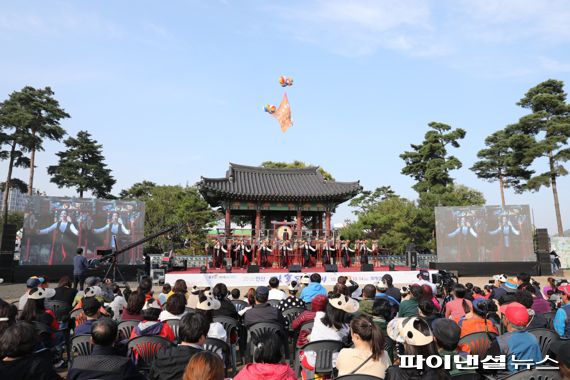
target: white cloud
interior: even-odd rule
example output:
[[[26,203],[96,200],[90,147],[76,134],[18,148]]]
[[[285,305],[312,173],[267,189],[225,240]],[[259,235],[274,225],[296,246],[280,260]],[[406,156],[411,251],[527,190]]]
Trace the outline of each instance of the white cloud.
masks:
[[[545,70],[553,72],[570,72],[570,62],[562,62],[558,60],[550,58],[544,57],[539,57],[539,62],[541,67]]]

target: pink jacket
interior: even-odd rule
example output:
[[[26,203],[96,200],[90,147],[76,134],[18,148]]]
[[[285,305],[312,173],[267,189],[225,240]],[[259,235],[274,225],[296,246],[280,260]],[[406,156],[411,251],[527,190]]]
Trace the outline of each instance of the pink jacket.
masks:
[[[240,370],[238,374],[234,378],[234,380],[298,380],[294,372],[286,363],[276,364],[254,363],[250,363]]]

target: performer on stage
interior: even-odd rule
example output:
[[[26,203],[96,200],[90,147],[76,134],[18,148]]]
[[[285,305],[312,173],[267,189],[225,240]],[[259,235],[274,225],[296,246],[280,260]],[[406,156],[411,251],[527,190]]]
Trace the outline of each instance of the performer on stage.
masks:
[[[328,241],[326,239],[323,241],[322,250],[322,265],[331,264],[331,260],[333,265],[336,265],[336,250],[332,247],[330,246]]]
[[[49,265],[53,265],[56,260],[60,263],[72,263],[73,259],[73,253],[77,246],[77,237],[79,233],[70,216],[69,217],[66,210],[62,210],[60,213],[59,221],[57,221],[50,226],[39,230],[37,234],[44,235],[53,232],[52,246],[48,263]]]
[[[272,250],[270,246],[268,246],[269,242],[268,240],[263,240],[260,247],[259,246],[258,252],[260,259],[260,265],[263,267],[267,267],[268,261],[268,255],[270,255]]]
[[[218,239],[216,239],[216,242],[213,248],[213,256],[214,266],[217,268],[221,268],[227,251]]]
[[[511,232],[516,236],[520,235],[520,231],[516,229],[506,215],[503,215],[499,222],[499,226],[494,230],[489,232],[490,235],[502,234],[502,243],[505,248],[511,248]]]
[[[243,240],[239,239],[237,243],[233,249],[234,254],[234,258],[233,260],[236,266],[241,267],[243,267],[247,259],[245,256],[245,251],[246,253],[245,246]]]
[[[351,253],[355,252],[353,251],[355,250],[350,248],[350,241],[348,240],[344,240],[346,241],[342,241],[341,249],[341,253],[343,262],[343,266],[346,268],[350,267],[351,263],[350,253]]]
[[[252,247],[248,240],[246,240],[242,243],[244,247],[244,266],[246,265],[250,265],[253,261],[253,253]]]
[[[106,237],[107,244],[110,248],[117,249],[115,245],[115,240],[119,240],[119,247],[124,243],[129,243],[124,240],[125,236],[130,235],[131,231],[127,228],[125,226],[122,219],[117,212],[113,212],[111,218],[104,226],[99,228],[96,228],[92,231],[96,234],[107,233],[107,239]],[[133,255],[133,251],[131,251],[131,256],[129,260],[129,264],[135,264],[135,259]],[[127,256],[123,255],[126,260]]]
[[[290,259],[290,255],[293,250],[293,249],[290,244],[290,240],[285,240],[287,241],[282,242],[280,249],[281,263],[281,267],[283,268],[287,268],[289,264]]]
[[[364,240],[360,242],[360,263],[361,265],[368,264],[368,257],[370,250],[367,245],[367,240]]]
[[[475,229],[465,216],[461,216],[457,224],[457,228],[447,235],[451,238],[457,237],[457,252],[464,252],[467,258],[472,258],[477,251],[477,240],[478,235]]]
[[[307,241],[301,241],[301,252],[303,259],[303,266],[307,268],[310,266],[312,253],[310,252],[316,252],[316,249],[310,245]]]

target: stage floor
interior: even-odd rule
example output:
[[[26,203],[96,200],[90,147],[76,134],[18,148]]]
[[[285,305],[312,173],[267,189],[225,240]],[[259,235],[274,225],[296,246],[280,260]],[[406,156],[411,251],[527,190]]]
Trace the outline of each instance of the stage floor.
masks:
[[[342,275],[351,277],[353,280],[362,285],[369,284],[374,284],[381,280],[382,276],[389,273],[393,278],[394,284],[405,285],[411,284],[416,280],[419,269],[411,271],[409,267],[396,267],[394,271],[389,271],[388,266],[374,267],[374,271],[366,272],[360,271],[360,267],[340,268],[338,272],[325,272],[323,267],[303,268],[301,273],[291,273],[281,268],[260,268],[260,273],[247,273],[246,269],[237,268],[233,268],[231,273],[226,273],[225,269],[208,269],[206,273],[200,273],[200,268],[193,268],[183,271],[174,271],[166,274],[165,281],[172,285],[178,279],[183,279],[190,285],[196,285],[200,287],[211,286],[221,282],[224,283],[229,287],[246,286],[256,287],[262,285],[267,285],[270,278],[275,277],[280,279],[281,284],[287,284],[293,280],[299,280],[304,274],[318,273],[322,276],[322,285],[333,285],[337,282],[337,278]],[[430,273],[437,273],[437,270],[429,270]]]

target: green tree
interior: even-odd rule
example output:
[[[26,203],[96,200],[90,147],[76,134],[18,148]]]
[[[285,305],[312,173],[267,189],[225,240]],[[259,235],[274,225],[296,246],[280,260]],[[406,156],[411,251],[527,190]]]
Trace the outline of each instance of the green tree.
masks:
[[[306,165],[303,161],[296,160],[290,163],[282,162],[265,161],[261,163],[261,167],[268,168],[307,168],[313,165]],[[334,177],[328,172],[323,169],[324,168],[319,167],[319,172],[323,175],[324,179],[330,181],[334,181]]]
[[[10,184],[10,188],[13,189],[18,189],[20,193],[24,194],[28,193],[28,186],[26,183],[21,180],[17,178],[11,178]],[[5,191],[5,182],[0,182],[0,191]]]
[[[431,121],[428,125],[430,129],[424,136],[424,140],[420,145],[411,144],[412,151],[406,151],[399,156],[404,160],[405,165],[401,172],[405,175],[412,177],[417,183],[412,187],[419,193],[426,192],[432,192],[441,193],[445,192],[448,186],[453,184],[453,179],[450,175],[450,171],[461,168],[462,164],[456,157],[448,154],[447,148],[449,145],[456,148],[460,147],[459,141],[465,137],[466,133],[464,130],[459,128],[455,129],[446,124]]]
[[[368,210],[372,206],[388,198],[392,197],[397,196],[390,186],[383,186],[377,188],[373,191],[366,190],[362,191],[359,195],[350,200],[349,205],[351,207],[358,208],[353,212],[357,215]]]
[[[570,159],[570,149],[567,144],[570,136],[570,106],[566,101],[567,95],[564,89],[564,82],[550,79],[531,88],[517,104],[523,108],[528,109],[532,112],[522,117],[514,127],[519,131],[535,139],[535,145],[526,151],[536,159],[547,158],[548,170],[532,176],[526,183],[526,188],[532,191],[537,191],[544,186],[552,188],[559,237],[563,235],[563,226],[558,195],[557,182],[558,177],[565,176],[568,172],[563,164]]]
[[[97,198],[105,198],[109,197],[113,186],[116,181],[111,174],[111,170],[107,168],[102,151],[102,145],[97,143],[87,131],[80,131],[76,138],[72,137],[67,138],[64,142],[67,149],[56,154],[59,158],[58,165],[48,166],[48,174],[52,176],[50,181],[54,183],[59,187],[68,187],[75,188],[81,199],[86,191],[91,191]]]
[[[120,195],[119,193],[119,198],[124,199],[136,199],[144,201],[152,196],[152,192],[157,185],[151,181],[143,180],[142,182],[138,182],[132,185],[130,188],[121,190]]]
[[[524,191],[524,182],[530,179],[534,171],[529,169],[535,156],[531,153],[534,146],[534,139],[526,134],[516,133],[515,129],[510,127],[497,131],[490,135],[485,140],[485,144],[487,148],[480,150],[477,155],[479,159],[470,169],[479,177],[490,182],[498,181],[499,183],[502,205],[505,206],[505,201],[504,188],[512,188],[519,192]]]

